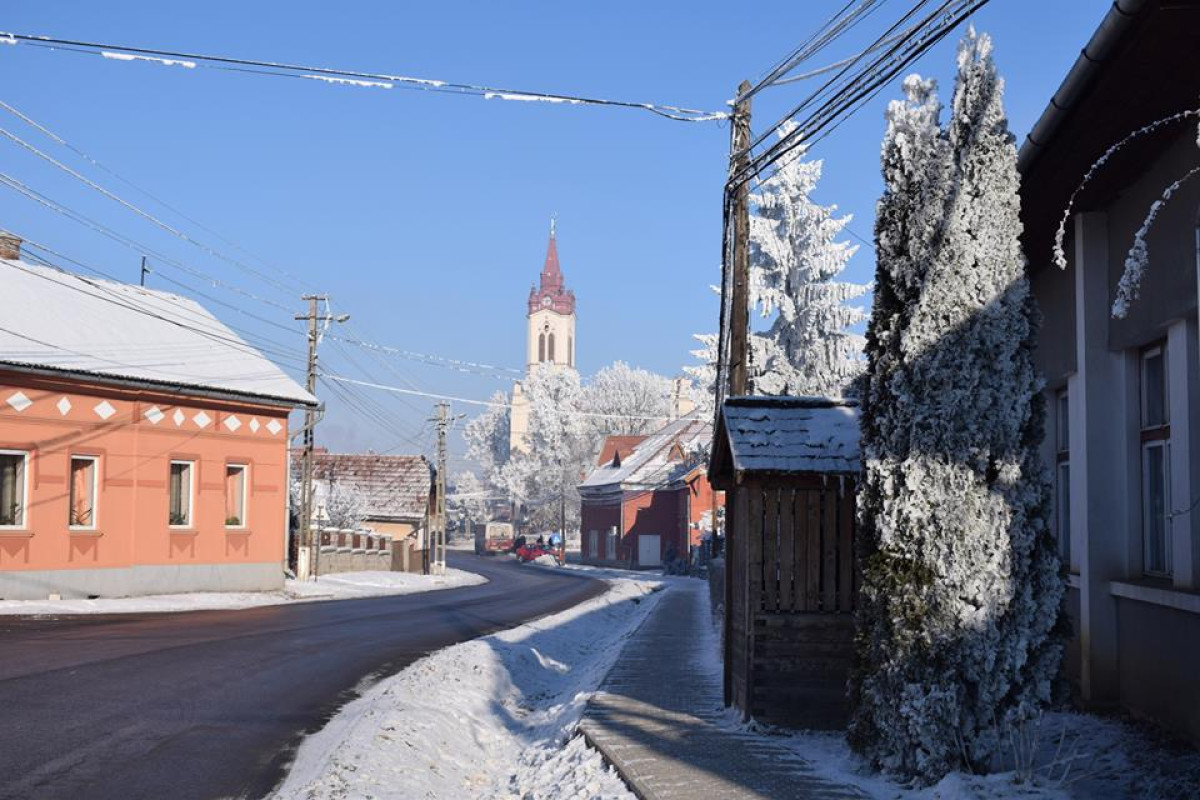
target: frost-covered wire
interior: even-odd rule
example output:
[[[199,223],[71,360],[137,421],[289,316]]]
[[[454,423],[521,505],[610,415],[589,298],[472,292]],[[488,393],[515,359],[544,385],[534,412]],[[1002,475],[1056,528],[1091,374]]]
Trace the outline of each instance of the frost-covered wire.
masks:
[[[1135,233],[1132,245],[1124,262],[1124,270],[1119,282],[1111,313],[1114,318],[1122,319],[1126,317],[1130,306],[1138,297],[1142,280],[1149,262],[1149,254],[1147,236],[1158,214],[1179,188],[1189,179],[1200,173],[1200,167],[1195,167],[1164,189],[1160,197],[1152,203],[1141,225]]]
[[[1064,246],[1065,230],[1078,196],[1102,167],[1120,150],[1133,139],[1154,132],[1167,125],[1191,117],[1200,117],[1200,109],[1190,109],[1173,114],[1150,123],[1132,132],[1111,146],[1088,168],[1080,182],[1072,193],[1065,208],[1055,235],[1052,255],[1055,264],[1061,269],[1066,269],[1067,263]],[[1196,143],[1200,144],[1200,134]]]
[[[503,88],[444,80],[316,66],[203,54],[184,53],[152,48],[141,48],[25,34],[0,32],[0,43],[13,45],[20,43],[44,48],[88,53],[111,59],[146,61],[168,66],[203,67],[275,76],[285,76],[311,80],[315,79],[334,85],[388,89],[401,88],[469,95],[490,99],[577,105],[606,106],[648,111],[669,119],[688,122],[702,122],[729,119],[729,113],[698,110],[667,104],[616,100],[577,95]]]

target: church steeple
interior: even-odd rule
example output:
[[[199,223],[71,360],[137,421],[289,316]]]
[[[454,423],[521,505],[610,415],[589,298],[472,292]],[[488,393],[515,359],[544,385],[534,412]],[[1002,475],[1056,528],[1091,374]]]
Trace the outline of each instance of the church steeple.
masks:
[[[531,289],[529,299],[529,313],[531,314],[540,309],[547,309],[565,315],[575,314],[575,298],[573,292],[565,288],[565,280],[561,270],[556,243],[556,217],[551,217],[550,234],[545,261],[540,276],[540,286]]]

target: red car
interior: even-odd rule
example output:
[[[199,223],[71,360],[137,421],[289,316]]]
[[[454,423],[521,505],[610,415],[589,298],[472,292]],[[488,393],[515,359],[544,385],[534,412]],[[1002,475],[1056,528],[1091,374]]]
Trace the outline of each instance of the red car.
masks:
[[[516,549],[516,556],[519,562],[525,563],[535,560],[544,555],[549,555],[553,557],[561,563],[562,559],[558,550],[554,549],[547,545],[534,543],[527,543]]]

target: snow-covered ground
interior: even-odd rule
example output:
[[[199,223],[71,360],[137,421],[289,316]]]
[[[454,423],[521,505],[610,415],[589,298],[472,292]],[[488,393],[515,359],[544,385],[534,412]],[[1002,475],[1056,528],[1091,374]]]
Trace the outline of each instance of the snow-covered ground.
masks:
[[[320,577],[314,581],[287,580],[283,592],[207,592],[155,595],[125,598],[0,601],[0,615],[56,615],[173,612],[203,610],[229,610],[297,602],[408,594],[484,583],[487,579],[474,573],[448,568],[444,576],[427,576],[410,573],[371,571],[338,574]]]
[[[561,613],[500,633],[441,650],[368,690],[362,697],[346,706],[325,728],[304,741],[289,774],[275,795],[278,800],[314,800],[326,798],[517,798],[535,800],[574,798],[633,800],[619,777],[573,732],[585,705],[618,655],[623,641],[640,623],[659,599],[653,592],[661,582],[640,576],[611,579],[607,593]]]

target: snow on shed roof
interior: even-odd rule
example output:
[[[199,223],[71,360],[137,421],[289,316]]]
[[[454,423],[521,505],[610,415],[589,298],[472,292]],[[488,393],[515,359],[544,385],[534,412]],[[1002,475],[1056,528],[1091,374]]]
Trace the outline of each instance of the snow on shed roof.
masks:
[[[314,458],[314,480],[335,482],[340,486],[357,491],[364,501],[366,519],[386,521],[415,521],[424,518],[429,506],[433,472],[428,461],[422,455],[392,455],[315,453]],[[298,470],[300,465],[297,459],[293,468]]]
[[[824,398],[747,396],[728,399],[722,409],[717,448],[722,459],[731,455],[733,472],[816,473],[857,473],[860,468],[859,441],[859,411],[857,402]]]
[[[280,401],[295,405],[316,404],[316,399],[255,348],[245,342],[198,303],[181,296],[122,283],[87,278],[14,260],[0,260],[0,294],[6,302],[0,321],[0,364],[54,370]]]
[[[580,485],[581,490],[598,490],[602,488],[631,487],[665,487],[683,478],[700,463],[693,457],[712,437],[712,424],[697,412],[693,412],[669,423],[637,444],[629,454],[623,457],[619,467],[612,467],[610,461],[592,470]]]

